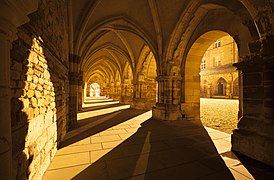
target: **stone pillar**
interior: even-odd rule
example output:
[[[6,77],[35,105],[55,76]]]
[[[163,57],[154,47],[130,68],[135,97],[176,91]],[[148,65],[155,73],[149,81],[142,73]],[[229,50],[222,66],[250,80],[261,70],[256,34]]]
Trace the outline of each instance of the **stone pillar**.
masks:
[[[9,24],[5,24],[1,21],[0,34],[0,57],[1,61],[0,70],[0,107],[1,111],[0,116],[0,129],[1,127],[0,134],[0,172],[1,176],[5,179],[12,179],[12,174],[11,170],[12,164],[12,152],[11,129],[11,114],[10,105],[11,107],[10,100],[10,54],[11,44],[13,40],[13,35],[15,35],[16,28]],[[10,29],[2,29],[5,27]]]
[[[181,108],[182,118],[188,120],[200,122],[200,75],[198,74],[192,73],[192,71],[188,69],[188,70],[185,71],[183,79],[182,89],[182,95]],[[195,69],[194,67],[193,72],[197,72],[197,70],[196,68],[199,67],[197,64],[195,64]],[[210,87],[214,88],[213,86]]]
[[[0,4],[0,59],[1,63],[0,68],[0,111],[1,109],[0,118],[0,177],[8,180],[11,179],[15,179],[12,176],[12,152],[11,129],[10,92],[10,51],[12,42],[17,38],[16,34],[18,30],[16,28],[28,22],[29,18],[26,16],[38,9],[38,0],[24,0],[26,1],[18,0],[10,0],[8,1],[1,1]]]
[[[102,96],[106,96],[107,92],[106,94],[106,83],[102,83],[102,84],[100,88],[100,95]]]
[[[156,79],[158,82],[158,103],[153,108],[152,114],[154,118],[162,120],[180,120],[182,117],[180,110],[180,90],[181,78],[170,76],[160,76]]]
[[[145,80],[138,81],[136,85],[136,95],[133,99],[132,107],[138,109],[149,110],[153,109],[152,108],[156,103],[156,92],[157,92],[156,88],[156,84],[155,80],[151,81],[150,79],[143,79]]]
[[[85,81],[83,91],[83,105],[87,96],[87,83]]]
[[[121,84],[121,92],[120,101],[119,99],[120,103],[125,103],[126,95],[126,84],[122,83]]]
[[[114,82],[110,83],[109,95],[111,99],[114,99],[115,91],[114,83],[112,83]]]
[[[148,109],[150,108],[146,108],[147,99],[146,101],[145,97],[145,93],[143,88],[145,84],[144,85],[144,81],[140,80],[135,84],[135,97],[133,98],[132,107],[138,109]]]
[[[90,87],[90,83],[88,83],[87,86],[86,93],[86,97],[90,97],[90,92],[91,88]]]
[[[69,77],[69,87],[70,85],[69,91],[70,89],[69,96],[69,129],[73,129],[78,127],[77,119],[78,103],[78,97],[77,99],[78,93],[78,66],[80,61],[80,57],[76,55],[72,54],[70,54],[69,59],[70,68]]]
[[[78,77],[78,111],[81,111],[82,110],[83,98],[83,72],[79,72]]]
[[[115,100],[119,100],[121,96],[121,83],[120,82],[116,82],[115,87],[116,91],[115,92]]]
[[[272,36],[266,38],[262,43],[261,49],[257,55],[250,57],[234,65],[242,72],[243,92],[243,111],[237,129],[233,130],[232,141],[232,150],[240,153],[260,161],[273,167],[274,167],[274,153],[273,155],[274,143],[273,133],[274,131],[274,82],[274,55],[273,51],[274,43],[274,37]]]
[[[126,79],[124,82],[124,83],[121,84],[121,94],[120,103],[127,104],[132,104],[133,99],[132,94],[132,84],[129,83],[132,83],[128,81],[130,80]]]
[[[243,83],[242,79],[243,79],[241,71],[239,70],[238,76],[239,84],[239,104],[238,119],[240,119],[242,117],[243,113]]]

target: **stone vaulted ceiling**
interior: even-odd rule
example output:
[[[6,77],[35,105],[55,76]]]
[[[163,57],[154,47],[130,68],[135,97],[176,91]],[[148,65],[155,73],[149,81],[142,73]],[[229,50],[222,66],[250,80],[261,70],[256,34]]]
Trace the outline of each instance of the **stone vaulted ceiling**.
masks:
[[[163,48],[167,46],[171,34],[178,20],[179,15],[186,5],[187,1],[177,0],[168,1],[162,0],[135,0],[81,0],[77,1],[71,1],[70,5],[71,7],[71,36],[75,45],[70,47],[70,50],[81,57],[81,69],[84,74],[84,80],[88,81],[94,77],[109,79],[118,73],[122,77],[125,66],[129,64],[134,74],[136,70],[139,61],[143,59],[139,57],[147,46],[153,53],[157,62],[162,54]],[[165,29],[160,25],[165,24]],[[168,3],[168,8],[165,4]]]
[[[186,40],[180,41],[184,36],[192,36],[188,33],[194,31],[199,21],[204,18],[205,14],[212,10],[223,9],[225,5],[229,11],[233,9],[233,14],[239,14],[248,21],[249,17],[241,9],[242,5],[237,1],[233,2],[226,0],[220,2],[212,0],[193,0],[191,1],[181,0],[89,0],[71,0],[69,3],[70,25],[70,52],[79,56],[81,60],[80,65],[80,71],[83,71],[83,81],[94,81],[99,79],[105,82],[114,80],[118,76],[122,78],[125,67],[129,65],[133,74],[138,71],[138,61],[144,61],[145,55],[142,59],[142,53],[144,56],[144,49],[149,48],[149,52],[152,52],[157,64],[157,72],[163,71],[163,67],[169,67],[165,63],[170,60],[176,59],[174,56],[181,60],[184,52],[179,48],[184,49]],[[177,67],[181,63],[177,63]]]

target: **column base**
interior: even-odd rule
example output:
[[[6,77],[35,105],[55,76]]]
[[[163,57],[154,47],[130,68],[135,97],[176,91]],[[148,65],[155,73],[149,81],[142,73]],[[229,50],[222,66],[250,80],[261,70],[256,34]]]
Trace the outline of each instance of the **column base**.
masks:
[[[178,120],[182,120],[182,116],[179,107],[179,105],[163,104],[157,103],[152,109],[152,114],[153,118],[160,120],[166,120],[171,121]]]

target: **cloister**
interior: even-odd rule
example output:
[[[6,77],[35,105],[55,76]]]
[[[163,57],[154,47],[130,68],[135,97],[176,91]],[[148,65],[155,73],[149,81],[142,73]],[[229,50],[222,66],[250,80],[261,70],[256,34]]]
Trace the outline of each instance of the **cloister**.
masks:
[[[238,124],[228,144],[231,151],[255,160],[272,168],[274,167],[274,119],[273,108],[274,16],[274,0],[173,0],[169,1],[157,0],[35,0],[1,0],[0,5],[0,55],[1,59],[0,76],[0,179],[41,179],[60,150],[65,146],[87,138],[96,139],[96,133],[104,133],[91,130],[89,136],[81,135],[80,139],[68,143],[68,136],[72,137],[74,132],[85,132],[80,129],[98,121],[94,118],[89,121],[80,121],[79,116],[90,108],[91,115],[98,111],[92,104],[97,100],[111,103],[118,101],[122,107],[130,107],[128,119],[137,118],[129,121],[127,125],[137,126],[135,133],[127,136],[129,142],[141,142],[145,145],[137,148],[141,154],[149,147],[153,152],[153,140],[168,141],[169,147],[178,148],[165,150],[166,155],[164,163],[168,161],[170,155],[180,157],[197,150],[197,157],[211,157],[209,151],[220,157],[213,145],[207,152],[202,136],[207,136],[207,143],[212,143],[208,135],[216,132],[203,127],[200,122],[200,66],[204,55],[210,44],[229,34],[237,44],[238,62],[234,64],[238,72],[237,87],[239,99]],[[160,173],[160,163],[155,163],[151,152],[152,161],[145,161],[148,168],[142,173],[142,179],[165,179],[165,174]],[[129,178],[140,171],[130,169],[125,177],[113,174],[96,174],[96,168],[101,168],[100,159],[91,163],[90,177],[101,179]],[[191,177],[175,169],[176,173],[172,176],[166,173],[172,179],[184,179],[188,179],[206,177],[210,174]],[[126,122],[126,113],[121,120],[111,117],[107,129]],[[225,175],[229,179],[233,177],[229,171],[217,168],[215,178]],[[137,158],[129,161],[122,169],[134,165],[142,167]],[[181,168],[199,169],[200,161],[196,163],[196,156],[193,164]],[[193,139],[192,135],[197,135],[194,139],[202,144],[191,144],[186,139]],[[113,157],[114,150],[105,154],[105,158]],[[127,149],[127,143],[122,143],[118,149]],[[84,179],[88,176],[80,174],[74,178]],[[175,143],[169,139],[184,138]],[[147,111],[152,113],[148,119]],[[125,162],[130,149],[124,157]],[[221,159],[217,158],[219,163],[224,163]],[[120,138],[125,137],[118,132]]]

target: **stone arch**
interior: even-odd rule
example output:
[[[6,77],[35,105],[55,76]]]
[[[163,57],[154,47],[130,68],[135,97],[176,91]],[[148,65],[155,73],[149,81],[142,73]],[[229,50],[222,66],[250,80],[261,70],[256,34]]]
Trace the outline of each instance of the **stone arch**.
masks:
[[[134,80],[135,82],[138,78],[138,74],[139,74],[141,69],[143,69],[143,65],[149,55],[151,56],[151,54],[152,56],[151,51],[149,47],[145,45],[142,49],[142,50],[139,56],[138,61],[137,61],[135,70],[134,75]]]
[[[119,71],[117,70],[115,73],[114,80],[111,84],[111,88],[110,86],[111,90],[110,88],[111,98],[114,100],[119,100],[121,95],[121,75]]]
[[[230,5],[225,2],[216,1],[202,4],[201,2],[197,1],[191,1],[185,11],[181,15],[180,19],[177,24],[171,36],[166,55],[166,64],[171,61],[176,64],[184,63],[184,60],[191,46],[195,41],[199,37],[203,34],[209,31],[214,30],[220,30],[229,33],[233,37],[237,44],[239,48],[239,56],[245,56],[250,54],[248,43],[255,40],[259,39],[260,35],[256,28],[254,21],[244,5],[239,2],[234,4]],[[243,11],[236,11],[240,9]],[[237,23],[237,26],[233,25]],[[192,12],[194,13],[187,13]]]
[[[122,75],[121,84],[121,92],[120,103],[129,104],[133,103],[132,102],[133,90],[133,72],[131,67],[129,63],[127,62],[124,67],[124,70]]]
[[[132,84],[133,78],[133,72],[132,68],[129,63],[126,63],[124,67],[124,69],[122,73],[122,77],[121,82],[123,83],[127,80],[131,82]]]
[[[196,120],[200,119],[200,74],[199,76],[200,69],[200,65],[204,54],[210,45],[218,39],[229,34],[223,31],[209,31],[198,38],[192,45],[186,57],[183,72],[183,82],[182,89],[183,89],[181,98],[182,102],[181,109],[186,116],[188,118],[192,118]],[[216,85],[218,82],[217,80]]]
[[[151,109],[153,105],[155,105],[157,97],[157,84],[156,80],[157,74],[157,63],[153,53],[152,52],[148,47],[149,46],[144,46],[144,47],[139,57],[135,73],[135,85],[134,100],[133,107],[137,108],[138,109]]]

